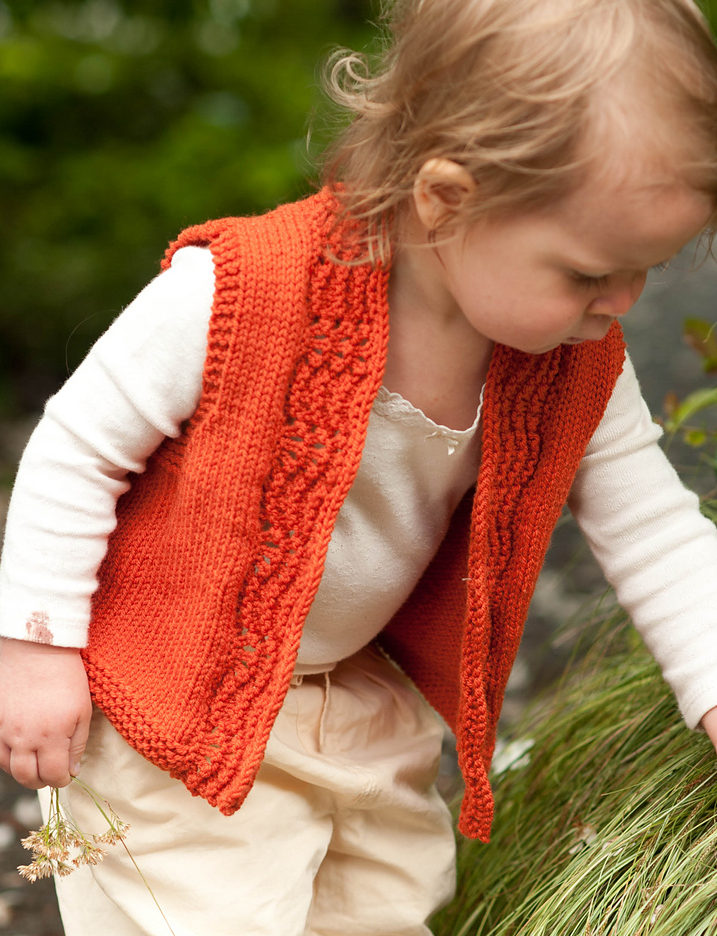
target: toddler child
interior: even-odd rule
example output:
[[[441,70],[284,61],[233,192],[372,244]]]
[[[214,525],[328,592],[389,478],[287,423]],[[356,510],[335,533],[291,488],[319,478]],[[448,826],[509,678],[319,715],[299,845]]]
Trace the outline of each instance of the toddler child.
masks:
[[[78,773],[132,825],[129,845],[178,936],[354,936],[418,936],[452,892],[454,855],[450,816],[434,788],[442,732],[434,708],[455,728],[465,789],[459,828],[487,841],[493,805],[487,776],[503,692],[552,529],[567,499],[601,564],[673,687],[687,724],[717,734],[717,535],[663,456],[622,340],[619,321],[637,300],[650,268],[662,264],[713,223],[717,202],[717,52],[693,0],[405,0],[394,5],[389,44],[372,77],[350,53],[333,60],[333,95],[355,115],[329,157],[322,191],[261,217],[224,219],[187,229],[169,249],[162,272],[117,319],[45,411],[22,459],[9,512],[0,582],[0,766],[29,788],[55,785],[82,828],[94,825],[93,808],[69,778]],[[116,853],[57,882],[66,936],[160,936],[168,930],[127,857]]]

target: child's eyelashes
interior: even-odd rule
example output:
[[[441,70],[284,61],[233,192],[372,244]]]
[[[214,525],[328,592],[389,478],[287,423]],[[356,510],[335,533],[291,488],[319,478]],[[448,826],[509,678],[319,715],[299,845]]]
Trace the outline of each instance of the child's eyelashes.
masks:
[[[665,272],[670,266],[672,260],[667,260],[653,266],[651,269],[654,272]]]
[[[570,272],[571,278],[581,287],[588,289],[603,289],[607,287],[610,281],[611,274],[595,275],[591,275],[574,270]],[[667,270],[670,266],[671,260],[666,260],[651,267],[651,272],[661,273]]]
[[[609,281],[609,275],[594,276],[582,273],[578,271],[571,271],[571,278],[581,287],[587,289],[598,289],[606,287]]]

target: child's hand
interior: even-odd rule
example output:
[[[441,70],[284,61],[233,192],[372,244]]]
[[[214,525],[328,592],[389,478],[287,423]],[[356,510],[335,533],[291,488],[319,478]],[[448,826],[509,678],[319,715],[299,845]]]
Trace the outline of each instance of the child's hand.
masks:
[[[37,789],[47,785],[58,787],[67,785],[78,768],[80,758],[87,740],[92,709],[87,679],[79,649],[0,638],[0,767],[26,788]]]
[[[702,726],[717,750],[717,707],[708,711],[703,717],[701,721]]]

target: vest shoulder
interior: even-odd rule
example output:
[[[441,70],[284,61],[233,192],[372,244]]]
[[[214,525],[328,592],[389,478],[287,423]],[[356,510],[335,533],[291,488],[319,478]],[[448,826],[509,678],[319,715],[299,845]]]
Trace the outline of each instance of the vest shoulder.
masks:
[[[263,214],[246,216],[230,216],[211,220],[185,228],[169,246],[162,262],[162,269],[167,269],[176,250],[188,246],[209,247],[215,256],[238,251],[242,253],[264,252],[284,254],[289,249],[308,249],[319,244],[329,231],[337,211],[337,201],[329,189],[323,189],[317,193],[295,202],[284,204]]]

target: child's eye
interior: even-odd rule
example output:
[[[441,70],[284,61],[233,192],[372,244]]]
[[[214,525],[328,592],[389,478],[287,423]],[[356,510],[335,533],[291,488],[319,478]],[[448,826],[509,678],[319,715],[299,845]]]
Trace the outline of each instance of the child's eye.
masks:
[[[670,266],[672,260],[667,260],[655,265],[650,269],[654,272],[663,272],[667,270]]]
[[[578,285],[586,289],[598,289],[605,288],[608,284],[609,280],[609,276],[605,275],[599,276],[592,276],[576,271],[572,271],[571,276]]]

